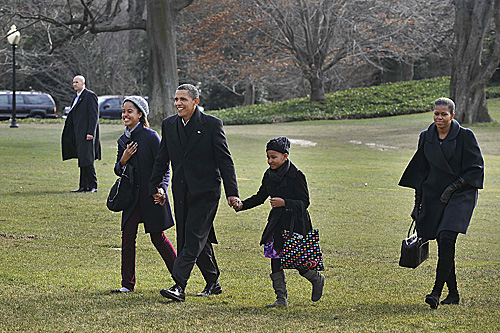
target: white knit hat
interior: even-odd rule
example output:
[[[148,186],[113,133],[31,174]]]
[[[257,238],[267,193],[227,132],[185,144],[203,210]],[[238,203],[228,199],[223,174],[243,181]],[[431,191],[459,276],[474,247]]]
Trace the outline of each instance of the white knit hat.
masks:
[[[149,108],[148,103],[143,97],[139,96],[129,96],[124,98],[122,105],[127,101],[129,101],[133,103],[144,115],[147,119],[147,117],[149,113]]]

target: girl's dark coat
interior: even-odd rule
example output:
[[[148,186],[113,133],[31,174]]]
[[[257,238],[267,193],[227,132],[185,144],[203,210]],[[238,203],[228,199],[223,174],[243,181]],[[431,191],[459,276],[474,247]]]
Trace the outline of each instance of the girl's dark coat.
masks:
[[[145,233],[160,232],[173,226],[174,222],[168,200],[164,206],[155,204],[152,196],[148,194],[148,185],[156,155],[160,145],[160,138],[156,132],[140,124],[132,133],[131,138],[126,137],[124,133],[118,140],[118,144],[117,161],[114,170],[116,175],[121,176],[122,170],[120,160],[128,143],[132,141],[139,143],[136,153],[128,160],[127,164],[131,164],[134,168],[134,187],[136,190],[134,194],[134,202],[126,209],[122,212],[122,223],[121,228],[123,229],[135,206],[139,203],[141,210],[142,222],[144,222]],[[166,193],[169,181],[169,172],[163,178],[162,186]]]
[[[440,231],[448,230],[466,234],[477,200],[478,190],[483,188],[484,170],[484,164],[481,152],[475,136],[471,130],[461,127],[458,122],[452,120],[450,132],[440,145],[436,126],[433,122],[426,131],[420,134],[418,147],[417,151],[408,165],[401,178],[399,185],[422,191],[422,206],[416,223],[418,236],[428,239],[435,239]],[[461,177],[466,181],[466,186],[452,195],[447,205],[441,203],[440,196],[447,187],[459,177]]]
[[[310,203],[308,189],[305,175],[291,163],[289,169],[278,186],[272,185],[266,172],[262,180],[262,183],[257,193],[251,197],[243,201],[243,210],[249,209],[257,206],[263,204],[268,197],[279,197],[285,200],[285,207],[272,208],[268,218],[268,222],[263,233],[260,244],[264,244],[272,235],[274,239],[274,247],[280,251],[283,246],[282,230],[290,230],[290,223],[292,220],[292,214],[295,214],[296,218],[293,231],[298,233],[304,235],[312,229],[310,217],[307,209]]]

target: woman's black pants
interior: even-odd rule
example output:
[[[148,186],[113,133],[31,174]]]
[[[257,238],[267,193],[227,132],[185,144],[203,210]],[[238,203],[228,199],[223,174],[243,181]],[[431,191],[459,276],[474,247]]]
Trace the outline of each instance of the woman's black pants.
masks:
[[[432,292],[435,296],[440,296],[445,283],[446,283],[451,294],[458,293],[455,270],[455,246],[458,233],[453,231],[444,230],[440,232],[437,238],[438,248],[438,259],[435,283]]]

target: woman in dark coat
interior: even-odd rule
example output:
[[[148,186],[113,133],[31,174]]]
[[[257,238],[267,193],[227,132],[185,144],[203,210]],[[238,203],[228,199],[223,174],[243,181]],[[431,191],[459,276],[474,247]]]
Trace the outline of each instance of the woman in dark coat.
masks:
[[[440,304],[459,304],[459,298],[455,270],[455,245],[458,233],[466,233],[477,201],[478,189],[483,189],[484,169],[484,164],[481,152],[474,134],[471,130],[462,127],[454,119],[455,103],[449,98],[439,98],[434,103],[434,123],[426,130],[420,134],[417,151],[407,167],[398,185],[415,189],[415,205],[411,215],[416,222],[417,235],[425,239],[436,239],[438,244],[438,259],[435,282],[432,292],[426,296],[426,301],[434,310]],[[445,283],[448,287],[448,296],[439,303],[439,299]]]
[[[147,117],[149,110],[147,102],[141,96],[131,96],[124,99],[123,104],[122,118],[125,126],[125,132],[118,140],[118,147],[117,160],[114,170],[119,177],[127,166],[132,166],[134,174],[134,201],[128,208],[123,211],[121,227],[122,231],[122,263],[121,267],[122,281],[122,288],[111,291],[117,293],[134,291],[135,285],[135,266],[136,248],[135,244],[139,223],[143,221],[146,233],[150,233],[151,240],[158,251],[170,272],[172,272],[174,262],[176,258],[176,253],[172,245],[163,232],[174,225],[171,211],[168,203],[162,206],[155,204],[153,197],[148,194],[148,185],[155,159],[160,143],[160,139],[157,133],[149,128]],[[162,185],[165,195],[169,180],[168,172],[164,177]]]
[[[290,143],[286,137],[279,137],[269,141],[266,147],[267,160],[270,167],[264,174],[260,188],[256,194],[242,202],[237,203],[234,207],[236,211],[247,210],[262,204],[269,196],[272,208],[268,218],[268,222],[263,233],[260,244],[264,246],[264,253],[266,257],[271,258],[271,266],[272,274],[270,275],[277,298],[275,302],[266,307],[287,306],[287,295],[285,275],[281,265],[281,260],[284,241],[282,237],[283,230],[291,230],[292,215],[295,215],[293,231],[302,235],[306,234],[313,228],[307,209],[309,205],[309,194],[305,176],[288,158]],[[318,301],[322,295],[325,277],[320,273],[314,270],[303,269],[298,272],[313,284],[312,301]]]

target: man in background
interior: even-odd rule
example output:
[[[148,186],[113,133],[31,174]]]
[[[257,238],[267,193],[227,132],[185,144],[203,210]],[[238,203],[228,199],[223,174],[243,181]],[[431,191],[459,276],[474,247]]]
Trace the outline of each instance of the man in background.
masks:
[[[78,75],[73,78],[73,87],[77,93],[73,100],[70,111],[66,119],[62,135],[62,154],[63,160],[78,158],[78,165],[80,169],[80,175],[79,188],[70,192],[97,192],[97,179],[94,164],[95,159],[101,159],[101,149],[99,137],[98,104],[96,93],[85,88],[85,77]]]

